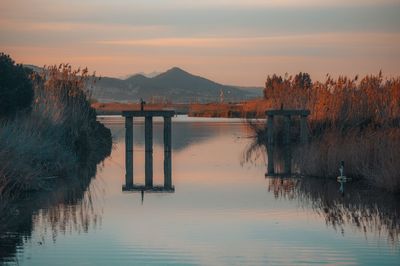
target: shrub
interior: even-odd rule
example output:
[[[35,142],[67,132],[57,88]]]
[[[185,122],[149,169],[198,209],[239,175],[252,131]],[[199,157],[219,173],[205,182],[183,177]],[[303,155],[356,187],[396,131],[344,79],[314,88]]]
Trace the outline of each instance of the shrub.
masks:
[[[37,186],[43,177],[56,176],[60,178],[70,177],[71,171],[75,171],[77,167],[90,161],[98,162],[110,153],[111,147],[111,132],[97,121],[95,110],[91,108],[85,90],[87,83],[93,80],[93,76],[89,75],[87,69],[73,71],[71,66],[62,64],[58,67],[52,66],[45,69],[39,74],[31,75],[35,93],[35,97],[30,114],[23,116],[16,116],[14,120],[3,121],[0,125],[0,198],[8,193],[28,189],[41,189]]]
[[[16,64],[9,56],[3,53],[0,53],[0,117],[9,116],[14,115],[18,111],[24,109],[29,108],[32,102],[33,96],[33,89],[31,80],[29,79],[29,75],[30,71],[26,69],[21,65]]]

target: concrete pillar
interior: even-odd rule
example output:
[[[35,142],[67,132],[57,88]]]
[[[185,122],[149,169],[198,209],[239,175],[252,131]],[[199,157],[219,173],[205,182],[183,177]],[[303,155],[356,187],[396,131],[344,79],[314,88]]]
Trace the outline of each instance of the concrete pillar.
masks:
[[[291,119],[290,115],[285,115],[284,122],[284,134],[283,138],[284,137],[283,141],[285,145],[290,145],[290,125]]]
[[[152,187],[153,185],[153,117],[151,116],[146,116],[145,119],[145,186],[148,187]]]
[[[291,119],[290,115],[285,115],[284,122],[284,141],[283,139],[284,145],[284,173],[289,175],[290,174],[291,174],[291,137],[290,131],[291,127]]]
[[[171,142],[172,128],[171,117],[164,117],[164,187],[169,188],[173,187],[172,186],[172,160],[171,151],[172,153]]]
[[[306,144],[308,141],[308,135],[307,120],[307,116],[303,116],[303,114],[300,118],[300,140],[302,144]]]
[[[125,162],[126,170],[125,183],[126,187],[132,187],[133,185],[133,117],[125,117]]]
[[[274,128],[273,130],[274,124],[274,116],[272,115],[268,115],[267,124],[267,149],[268,169],[268,174],[270,175],[274,174],[274,160],[273,156],[274,144]]]

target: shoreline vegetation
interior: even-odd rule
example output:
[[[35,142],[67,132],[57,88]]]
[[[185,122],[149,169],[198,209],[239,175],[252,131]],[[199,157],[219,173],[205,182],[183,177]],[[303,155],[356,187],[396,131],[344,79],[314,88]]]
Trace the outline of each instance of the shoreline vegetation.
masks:
[[[292,153],[293,163],[302,175],[330,178],[336,178],[339,174],[338,168],[341,161],[345,161],[345,174],[350,177],[366,179],[374,185],[395,192],[400,192],[400,158],[399,154],[400,146],[400,77],[384,78],[381,72],[375,75],[368,75],[362,78],[341,76],[335,79],[327,75],[325,82],[313,81],[308,73],[300,73],[294,76],[287,75],[283,76],[273,75],[267,77],[264,92],[264,98],[239,103],[179,104],[152,104],[146,105],[146,109],[175,109],[180,113],[195,117],[261,118],[265,118],[265,111],[272,109],[308,109],[311,113],[308,119],[309,143],[305,145],[297,144],[299,123],[297,119],[292,119]],[[249,125],[253,128],[256,139],[246,156],[248,160],[260,152],[253,152],[259,148],[266,149],[267,127],[263,124],[257,123],[253,124],[249,120]],[[95,103],[91,105],[101,114],[116,114],[125,109],[140,109],[139,103]],[[275,132],[278,146],[282,146],[281,141],[283,121],[276,119]]]
[[[61,182],[65,183],[74,182],[73,178],[81,178],[77,174],[83,168],[100,162],[110,154],[112,145],[111,131],[96,120],[96,111],[90,105],[90,98],[85,89],[94,78],[94,75],[89,75],[87,69],[73,70],[71,66],[67,64],[46,67],[41,73],[36,73],[14,63],[10,57],[4,54],[0,54],[1,62],[0,86],[1,100],[9,102],[18,101],[24,96],[20,93],[21,86],[17,81],[22,79],[31,91],[27,104],[14,110],[1,110],[0,117],[0,214],[8,207],[7,202],[17,199],[27,192],[42,191],[52,191],[50,184],[56,182]]]
[[[298,144],[299,120],[292,119],[292,125],[291,137],[292,163],[301,175],[328,178],[336,178],[339,174],[339,166],[341,161],[345,161],[345,175],[357,179],[364,179],[373,185],[396,193],[400,193],[400,159],[399,155],[400,145],[400,77],[390,78],[384,78],[382,73],[366,76],[360,79],[356,76],[355,78],[341,77],[334,79],[328,76],[325,82],[313,82],[308,74],[300,73],[294,77],[288,76],[283,77],[274,75],[267,78],[266,87],[264,91],[265,102],[269,109],[308,109],[311,113],[308,119],[308,127],[310,139],[307,144]],[[260,147],[267,149],[267,127],[251,124],[257,137],[247,156],[251,157],[252,151]],[[282,135],[283,121],[277,119],[274,132],[278,141],[278,149],[284,146],[280,141]]]

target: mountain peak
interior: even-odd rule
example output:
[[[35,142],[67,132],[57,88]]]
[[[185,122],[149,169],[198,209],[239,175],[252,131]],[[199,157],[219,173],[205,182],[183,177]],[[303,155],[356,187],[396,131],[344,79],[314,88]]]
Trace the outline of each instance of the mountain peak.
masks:
[[[182,73],[189,74],[189,73],[178,67],[172,67],[172,68],[166,71],[165,73]]]
[[[135,80],[144,80],[148,78],[142,74],[138,74],[140,73],[136,74],[135,74],[131,76],[124,80],[130,81]]]

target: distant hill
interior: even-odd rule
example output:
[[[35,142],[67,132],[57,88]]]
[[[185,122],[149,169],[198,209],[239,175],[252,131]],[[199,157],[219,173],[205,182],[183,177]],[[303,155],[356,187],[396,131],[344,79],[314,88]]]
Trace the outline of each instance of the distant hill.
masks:
[[[259,88],[240,88],[235,86],[223,85],[199,76],[191,74],[177,67],[175,67],[152,77],[147,77],[142,74],[136,74],[126,79],[103,77],[97,81],[91,90],[93,97],[102,102],[137,102],[141,98],[148,102],[164,102],[185,103],[198,102],[202,103],[209,102],[218,102],[223,98],[225,102],[243,101],[244,100],[261,96],[263,91]],[[34,69],[34,66],[27,66]]]
[[[243,90],[249,93],[253,94],[257,97],[263,97],[263,93],[264,87],[253,87],[245,86],[247,87],[241,86],[233,86],[239,89]]]
[[[40,72],[44,69],[43,68],[33,65],[25,64],[24,63],[23,67],[30,69],[36,72]]]

